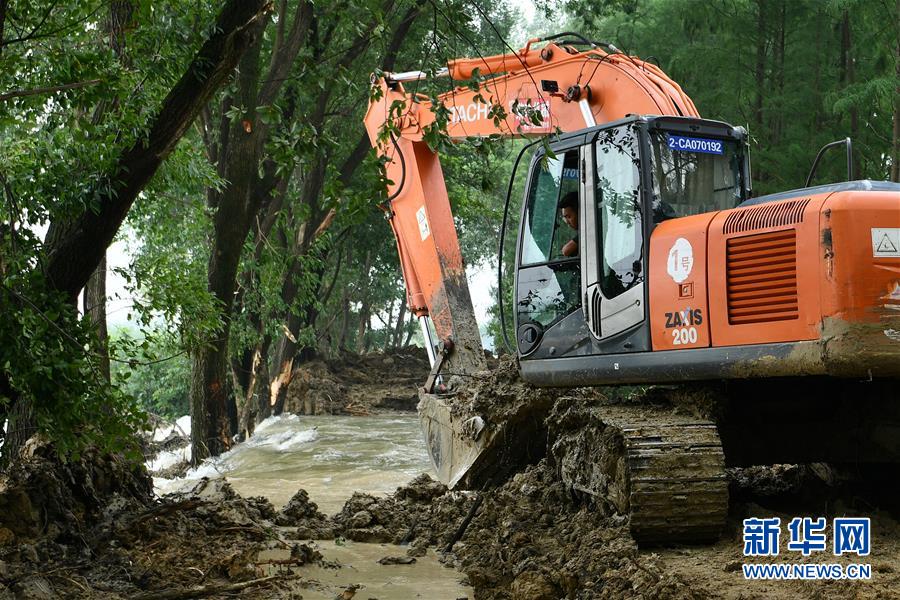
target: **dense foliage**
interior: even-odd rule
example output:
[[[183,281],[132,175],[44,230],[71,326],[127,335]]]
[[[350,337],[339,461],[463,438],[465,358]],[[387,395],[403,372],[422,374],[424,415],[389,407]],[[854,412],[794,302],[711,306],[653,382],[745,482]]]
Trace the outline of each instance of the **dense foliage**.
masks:
[[[128,0],[73,2],[0,0],[0,187],[4,201],[0,222],[0,362],[0,418],[53,435],[63,449],[120,440],[144,421],[140,409],[175,417],[194,405],[197,457],[224,449],[234,435],[251,435],[254,422],[279,409],[295,362],[314,355],[396,348],[417,341],[418,327],[407,309],[394,244],[379,204],[385,200],[383,175],[361,125],[373,70],[435,69],[451,58],[502,53],[536,35],[571,29],[657,63],[691,95],[703,116],[746,126],[751,134],[755,194],[802,186],[817,148],[844,135],[853,137],[856,178],[898,179],[900,11],[887,0],[641,0],[538,2],[534,23],[524,22],[515,3],[483,0],[364,0],[256,2],[262,12],[236,29],[243,33],[240,56],[222,56],[226,71],[163,146],[155,147],[160,112],[180,80],[200,73],[210,59],[196,55],[230,23],[216,20],[239,12],[251,3]],[[435,130],[428,139],[438,146],[467,263],[493,270],[507,179],[522,143],[489,141],[449,146]],[[77,290],[52,278],[84,253],[103,271],[98,259],[123,221],[119,236],[128,246],[131,263],[118,269],[133,300],[130,329],[119,331],[107,345],[98,322],[75,312]],[[107,219],[111,205],[116,217],[86,252],[52,253],[94,220]],[[510,267],[523,183],[522,168],[513,188],[505,263]],[[846,177],[837,152],[825,159],[817,183]],[[140,179],[126,159],[142,154],[160,160]],[[432,97],[447,90],[447,80],[415,84],[415,91]],[[487,331],[496,349],[503,349],[495,305]],[[504,271],[504,297],[509,298],[512,270]],[[112,385],[103,366],[112,357]]]
[[[596,39],[611,41],[624,51],[646,58],[652,57],[692,97],[702,116],[748,127],[750,133],[755,193],[759,195],[803,186],[817,150],[826,143],[849,136],[853,139],[855,179],[889,180],[892,176],[891,167],[897,163],[895,122],[900,105],[900,7],[890,1],[841,0],[714,0],[687,2],[676,0],[620,0],[597,7],[596,3],[573,0],[566,3],[570,25]],[[816,184],[847,179],[845,162],[838,152],[829,155],[817,174]]]
[[[132,432],[143,424],[143,415],[132,399],[110,383],[105,368],[111,358],[96,321],[79,316],[76,307],[79,291],[89,282],[124,217],[192,121],[198,108],[220,87],[251,39],[248,28],[265,11],[262,1],[169,3],[165,6],[134,0],[71,3],[2,1],[0,7],[0,179],[4,204],[0,229],[0,304],[4,317],[0,330],[0,422],[5,422],[3,462],[36,430],[49,435],[61,452],[78,451],[89,443],[119,449],[132,445]],[[116,357],[131,364],[142,355]]]

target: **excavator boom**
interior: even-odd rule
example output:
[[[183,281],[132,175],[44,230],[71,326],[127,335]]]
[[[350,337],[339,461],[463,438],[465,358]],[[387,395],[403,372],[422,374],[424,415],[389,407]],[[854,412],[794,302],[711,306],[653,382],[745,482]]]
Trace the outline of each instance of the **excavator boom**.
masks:
[[[447,371],[468,374],[484,369],[485,363],[452,212],[438,155],[429,148],[425,138],[443,124],[450,139],[497,136],[507,138],[542,136],[557,132],[571,132],[635,114],[699,116],[690,98],[654,64],[597,45],[583,51],[562,42],[550,42],[540,48],[531,47],[542,41],[536,38],[516,53],[453,61],[435,76],[448,78],[451,83],[475,78],[476,82],[454,88],[438,97],[439,105],[415,91],[419,81],[429,76],[421,72],[386,74],[373,80],[374,90],[365,123],[372,144],[385,161],[390,201],[383,207],[395,235],[410,309],[422,322],[430,357]],[[438,339],[432,340],[425,322],[430,316]],[[435,343],[442,349],[438,357],[433,354]]]

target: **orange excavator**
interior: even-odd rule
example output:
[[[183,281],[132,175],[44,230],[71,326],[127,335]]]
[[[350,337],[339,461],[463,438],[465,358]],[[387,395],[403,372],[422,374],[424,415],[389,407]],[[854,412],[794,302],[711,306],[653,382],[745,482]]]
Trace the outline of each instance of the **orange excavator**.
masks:
[[[564,480],[577,491],[615,496],[617,510],[631,514],[631,530],[642,544],[714,539],[728,512],[724,465],[769,462],[900,462],[900,184],[853,180],[850,139],[825,146],[846,146],[848,181],[809,187],[821,150],[804,188],[752,198],[747,131],[700,117],[691,99],[658,66],[570,32],[531,41],[517,53],[453,61],[437,73],[385,73],[373,78],[373,95],[365,120],[370,139],[386,163],[389,200],[384,206],[395,235],[411,311],[419,317],[432,366],[418,405],[428,447],[439,477],[452,487],[475,486],[504,430],[501,423],[457,409],[442,373],[472,374],[487,368],[439,157],[425,142],[440,128],[453,140],[492,136],[542,138],[526,172],[515,256],[514,331],[521,378],[534,385],[564,387],[629,384],[715,383],[727,395],[714,420],[654,413],[643,407],[610,408],[589,418],[612,432],[619,458],[558,457]],[[414,91],[418,81],[435,77],[472,82],[444,93],[436,104]]]

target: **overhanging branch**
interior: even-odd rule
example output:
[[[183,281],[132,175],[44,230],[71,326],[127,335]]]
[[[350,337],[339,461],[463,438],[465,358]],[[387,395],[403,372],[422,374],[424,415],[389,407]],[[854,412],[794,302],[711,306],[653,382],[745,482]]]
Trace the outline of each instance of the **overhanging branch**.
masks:
[[[101,200],[97,213],[89,209],[73,220],[51,223],[46,239],[48,284],[52,289],[66,293],[73,301],[84,286],[120,227],[138,194],[147,184],[187,130],[203,107],[232,73],[240,58],[253,41],[260,28],[254,26],[271,8],[271,0],[228,0],[219,15],[212,33],[166,97],[151,124],[148,134],[122,153],[115,166],[97,186]]]

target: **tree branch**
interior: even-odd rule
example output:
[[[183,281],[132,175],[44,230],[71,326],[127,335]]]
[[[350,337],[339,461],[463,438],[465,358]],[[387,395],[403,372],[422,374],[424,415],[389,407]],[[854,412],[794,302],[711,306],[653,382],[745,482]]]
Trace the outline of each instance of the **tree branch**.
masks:
[[[254,41],[255,23],[271,9],[270,0],[228,0],[218,17],[212,33],[163,102],[144,139],[137,141],[120,156],[115,167],[99,183],[95,192],[100,198],[99,209],[95,212],[88,210],[72,221],[52,221],[45,242],[49,288],[66,293],[74,301],[114,237],[139,192],[144,188],[190,126],[200,111],[231,74],[242,55]]]
[[[3,37],[5,26],[6,15],[8,4],[8,0],[0,0],[0,53],[4,45]]]
[[[400,48],[416,18],[421,14],[424,0],[419,0],[409,8],[393,33],[386,50],[382,65],[383,71],[390,71],[394,69]],[[347,186],[356,170],[371,148],[371,144],[368,135],[364,132],[340,168],[340,175],[339,180],[343,186]]]
[[[291,28],[283,42],[279,47],[277,53],[273,55],[267,75],[258,95],[257,105],[264,106],[272,103],[279,91],[302,45],[306,39],[313,16],[313,8],[309,0],[301,0],[298,4]]]
[[[28,89],[11,91],[0,94],[0,102],[6,101],[13,98],[25,97],[45,94],[87,87],[93,85],[100,83],[101,79],[96,79],[85,81],[59,85]]]

